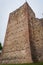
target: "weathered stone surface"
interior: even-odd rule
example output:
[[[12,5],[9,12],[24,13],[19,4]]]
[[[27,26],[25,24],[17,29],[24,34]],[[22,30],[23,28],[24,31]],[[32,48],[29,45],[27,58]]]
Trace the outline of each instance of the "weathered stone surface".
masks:
[[[7,29],[5,37],[4,46],[2,51],[2,55],[0,55],[1,56],[0,61],[0,63],[3,63],[1,64],[6,63],[4,64],[8,63],[7,64],[11,63],[15,64],[13,63],[28,63],[37,62],[41,61],[39,62],[43,61],[43,19],[41,19],[35,18],[35,15],[33,11],[27,3],[27,1],[25,4],[15,11],[11,13],[10,12],[9,19]]]
[[[31,49],[32,53],[33,59],[35,61],[43,61],[43,24],[42,26],[43,20],[41,23],[40,19],[35,18],[31,18],[30,23],[29,21],[30,25],[30,43],[31,47],[32,51]]]
[[[10,14],[7,28],[5,39],[3,50],[2,55],[2,63],[32,63],[33,61],[32,60],[30,48],[29,34],[28,20],[28,5],[26,2],[24,5],[17,10],[11,13]]]

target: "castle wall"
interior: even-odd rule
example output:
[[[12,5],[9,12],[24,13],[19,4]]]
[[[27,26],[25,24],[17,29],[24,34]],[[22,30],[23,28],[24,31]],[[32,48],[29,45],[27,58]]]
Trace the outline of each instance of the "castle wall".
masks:
[[[0,63],[28,63],[37,62],[41,61],[39,62],[43,61],[43,19],[41,19],[35,18],[35,14],[31,8],[27,3],[27,1],[25,4],[15,11],[11,13],[10,13],[9,17],[8,24],[5,37],[4,46],[2,52],[2,54],[0,56],[1,56],[0,61]]]
[[[32,63],[32,60],[30,47],[29,34],[28,20],[28,13],[27,8],[27,4],[24,4],[26,5],[22,5],[24,6],[22,7],[16,11],[11,13],[10,14],[7,28],[5,39],[3,50],[2,55],[2,63]]]
[[[34,62],[36,62],[43,61],[43,26],[41,25],[41,21],[39,19],[35,18],[31,18],[30,23],[29,21],[30,25],[30,42],[32,55]]]

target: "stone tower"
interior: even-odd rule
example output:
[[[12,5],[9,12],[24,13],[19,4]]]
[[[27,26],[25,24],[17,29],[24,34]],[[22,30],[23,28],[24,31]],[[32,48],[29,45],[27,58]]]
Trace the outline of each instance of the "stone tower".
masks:
[[[43,19],[40,19],[36,18],[34,13],[30,6],[29,6],[27,2],[25,3],[18,9],[17,10],[10,13],[8,23],[5,37],[4,46],[2,52],[2,54],[0,54],[0,63],[9,63],[7,64],[12,63],[26,63],[39,62],[43,61]]]
[[[25,4],[15,11],[11,13],[10,12],[9,19],[7,29],[5,37],[4,48],[3,46],[2,57],[2,63],[30,63],[34,62],[32,61],[31,52],[30,46],[29,35],[29,28],[28,23],[29,25],[29,20],[30,16],[33,16],[34,18],[34,14],[30,7],[28,6],[27,1]],[[31,13],[31,14],[30,15],[30,13]]]

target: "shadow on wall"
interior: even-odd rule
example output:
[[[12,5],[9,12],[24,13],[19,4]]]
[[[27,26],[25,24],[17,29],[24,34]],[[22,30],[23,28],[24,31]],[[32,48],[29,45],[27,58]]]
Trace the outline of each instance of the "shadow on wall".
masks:
[[[33,23],[29,20],[28,24],[29,28],[29,34],[30,46],[32,58],[33,62],[38,62],[37,53],[36,47],[34,41],[33,37],[34,39],[33,35],[34,37],[33,28],[31,25]],[[30,25],[30,23],[31,23],[31,24]],[[32,32],[32,33],[31,34],[31,32]]]

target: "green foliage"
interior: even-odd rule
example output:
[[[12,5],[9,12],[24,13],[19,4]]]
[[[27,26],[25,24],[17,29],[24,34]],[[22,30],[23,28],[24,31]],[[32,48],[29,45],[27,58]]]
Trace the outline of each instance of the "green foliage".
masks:
[[[43,65],[43,62],[39,63],[41,62],[37,63],[33,63],[27,64],[29,63],[19,64],[0,64],[3,65]]]
[[[0,41],[0,50],[2,50],[2,46]]]

